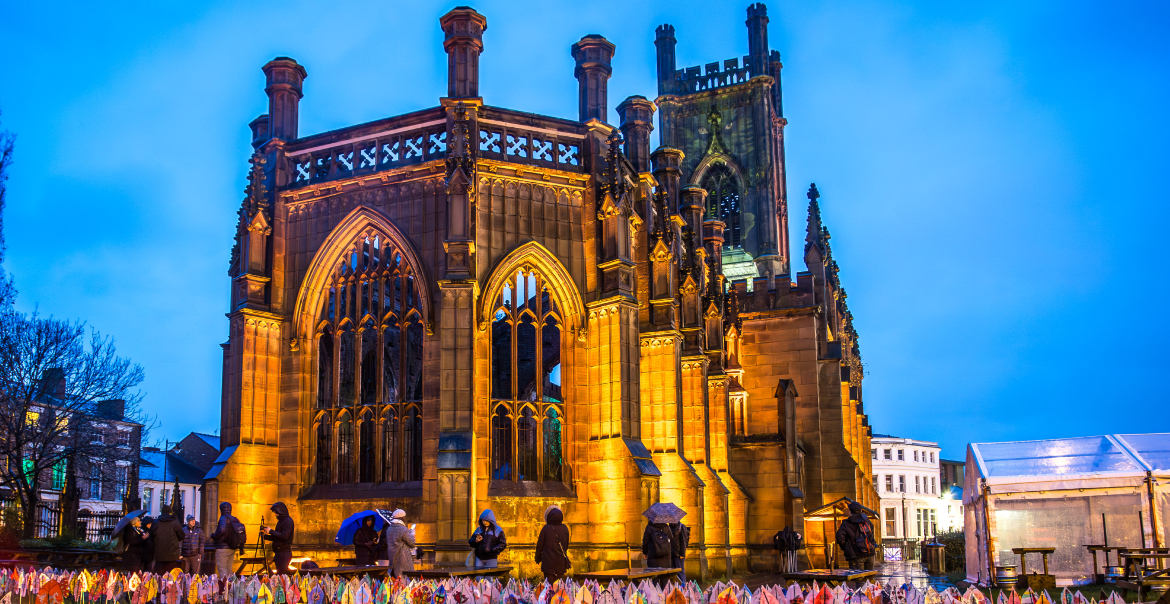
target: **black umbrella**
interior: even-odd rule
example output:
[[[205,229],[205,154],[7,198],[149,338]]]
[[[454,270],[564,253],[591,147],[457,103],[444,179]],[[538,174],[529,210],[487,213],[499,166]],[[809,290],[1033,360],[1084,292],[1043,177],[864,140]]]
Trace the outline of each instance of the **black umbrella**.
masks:
[[[138,517],[144,514],[144,510],[135,510],[126,515],[117,522],[113,530],[112,535],[118,535],[128,526],[129,526],[133,518]]]

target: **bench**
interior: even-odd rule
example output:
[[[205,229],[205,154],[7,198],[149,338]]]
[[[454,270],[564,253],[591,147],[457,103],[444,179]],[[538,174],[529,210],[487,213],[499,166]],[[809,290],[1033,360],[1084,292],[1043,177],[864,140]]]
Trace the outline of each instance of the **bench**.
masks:
[[[491,568],[479,567],[458,566],[456,567],[439,567],[427,569],[419,569],[411,571],[406,571],[402,574],[408,577],[429,578],[477,577],[500,577],[510,574],[513,567],[509,566],[500,566]]]

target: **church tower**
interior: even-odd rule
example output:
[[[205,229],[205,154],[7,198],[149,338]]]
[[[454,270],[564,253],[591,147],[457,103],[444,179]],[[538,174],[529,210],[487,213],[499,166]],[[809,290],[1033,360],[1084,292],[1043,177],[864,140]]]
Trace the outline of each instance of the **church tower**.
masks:
[[[766,6],[759,2],[747,8],[748,55],[676,70],[674,26],[664,24],[656,29],[659,116],[662,145],[682,150],[681,177],[684,184],[707,190],[705,216],[723,221],[722,271],[729,282],[746,280],[750,288],[755,278],[764,276],[771,287],[777,277],[790,275],[783,133],[786,122],[782,115],[779,53],[768,49]]]

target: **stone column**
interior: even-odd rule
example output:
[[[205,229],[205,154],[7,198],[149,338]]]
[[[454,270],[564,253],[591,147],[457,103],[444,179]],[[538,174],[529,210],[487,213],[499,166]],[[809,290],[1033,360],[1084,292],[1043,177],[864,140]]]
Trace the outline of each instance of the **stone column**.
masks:
[[[479,98],[479,56],[483,50],[482,36],[487,27],[486,18],[473,9],[466,7],[457,7],[449,12],[440,19],[440,24],[445,36],[444,48],[448,55],[448,98]]]
[[[769,66],[769,58],[767,32],[767,28],[769,21],[766,4],[756,3],[748,7],[746,24],[748,29],[750,68],[750,73],[752,77],[763,75],[767,75]]]
[[[655,41],[657,60],[658,95],[673,94],[672,84],[676,67],[676,58],[675,49],[677,41],[674,35],[674,27],[669,24],[664,24],[656,28],[656,36]]]
[[[655,104],[642,96],[630,96],[617,107],[619,118],[620,128],[625,142],[624,151],[626,156],[634,166],[637,172],[642,173],[651,171],[650,144],[650,135],[653,129],[653,115],[656,110]]]
[[[576,63],[574,75],[579,81],[579,120],[585,122],[591,119],[597,119],[607,123],[607,82],[612,72],[611,63],[616,47],[602,36],[594,34],[586,36],[570,48]]]

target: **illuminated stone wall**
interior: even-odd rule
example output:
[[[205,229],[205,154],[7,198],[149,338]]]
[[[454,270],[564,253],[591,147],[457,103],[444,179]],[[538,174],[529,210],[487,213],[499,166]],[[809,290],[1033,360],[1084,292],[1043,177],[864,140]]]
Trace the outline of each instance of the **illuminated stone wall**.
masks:
[[[647,506],[665,500],[683,507],[692,536],[686,570],[700,579],[772,567],[771,535],[788,525],[804,533],[803,512],[841,495],[870,504],[869,429],[862,405],[860,353],[815,197],[811,194],[805,274],[790,276],[777,63],[757,74],[747,67],[689,92],[679,74],[656,101],[631,96],[618,107],[619,127],[602,123],[613,45],[595,35],[573,45],[583,102],[579,121],[494,108],[476,95],[486,18],[463,7],[444,15],[445,49],[456,57],[447,95],[433,108],[321,134],[298,136],[296,110],[307,73],[285,57],[265,65],[271,113],[252,121],[254,154],[232,259],[228,342],[224,345],[223,452],[207,483],[208,511],[229,500],[250,528],[275,521],[267,506],[284,500],[297,523],[296,552],[327,565],[350,552],[332,542],[340,521],[360,509],[402,507],[431,564],[459,564],[480,512],[492,508],[511,544],[500,560],[534,576],[533,548],[547,505],[560,505],[572,535],[575,570],[615,568],[638,562]],[[708,215],[704,173],[720,164],[741,181],[749,249],[759,278],[731,283],[722,264],[726,223]],[[533,307],[551,309],[555,338],[519,346],[503,361],[493,321]],[[421,385],[419,433],[406,431],[402,380],[386,359],[402,359]],[[551,381],[501,397],[493,387],[497,375],[518,376],[522,357]],[[420,324],[421,344],[403,353],[387,337],[388,322]],[[650,153],[649,141],[656,109],[667,141],[679,143]],[[352,331],[357,345],[339,344],[334,366],[332,326]],[[557,409],[556,424],[543,414],[527,425],[520,408]],[[511,292],[530,279],[544,289],[511,302]],[[336,320],[340,305],[362,325]],[[814,547],[806,564],[822,565]]]

